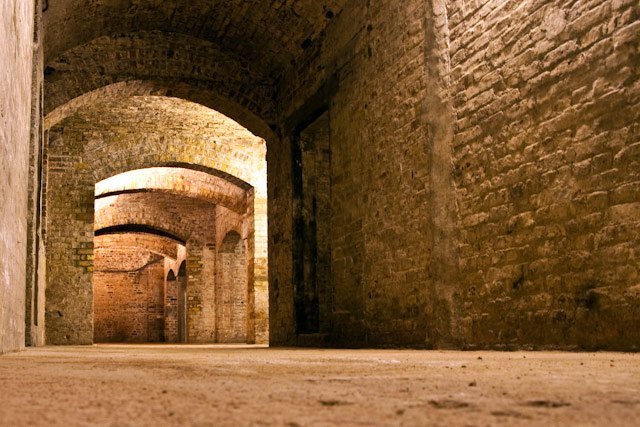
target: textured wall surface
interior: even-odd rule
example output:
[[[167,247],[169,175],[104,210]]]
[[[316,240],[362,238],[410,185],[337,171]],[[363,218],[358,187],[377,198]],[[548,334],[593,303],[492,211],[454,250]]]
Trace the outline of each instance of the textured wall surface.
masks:
[[[161,342],[165,340],[165,303],[164,260],[160,257],[147,252],[141,263],[130,266],[129,271],[124,268],[123,260],[105,260],[118,255],[129,260],[133,259],[137,261],[141,252],[132,250],[122,251],[109,250],[108,253],[96,252],[94,280],[94,342]],[[104,258],[105,263],[114,262],[121,266],[121,271],[107,271],[102,264]]]
[[[425,315],[429,252],[429,227],[428,156],[425,144],[426,132],[422,116],[422,103],[425,95],[424,36],[425,3],[421,1],[398,2],[385,0],[374,2],[350,2],[328,28],[325,42],[311,49],[300,66],[301,71],[289,76],[281,90],[280,102],[285,116],[293,115],[331,78],[337,79],[337,90],[328,103],[331,132],[331,269],[333,342],[340,345],[424,345],[426,329]],[[278,281],[286,283],[286,270],[272,264],[269,271],[279,274]],[[286,230],[289,225],[272,223],[271,228]],[[286,209],[287,201],[282,198],[282,209]],[[289,298],[281,289],[282,298]],[[272,323],[272,335],[277,325]]]
[[[235,265],[217,257],[225,235],[232,229],[241,234],[247,255],[255,250],[255,296],[247,295],[250,323],[266,324],[268,274],[270,339],[274,345],[305,344],[486,348],[564,348],[636,350],[640,347],[640,172],[640,5],[634,0],[454,0],[263,2],[228,1],[222,12],[206,0],[191,1],[190,7],[165,7],[153,2],[59,0],[51,5],[44,22],[50,36],[45,46],[45,112],[52,127],[47,188],[59,194],[47,200],[47,209],[62,209],[62,225],[47,230],[52,255],[47,266],[75,296],[87,287],[76,274],[89,274],[93,215],[92,192],[77,189],[130,169],[179,162],[222,170],[253,186],[245,201],[255,208],[242,216],[240,198],[216,208],[216,238],[187,242],[187,278],[215,277],[214,264]],[[16,109],[3,106],[3,157],[18,155],[11,168],[3,167],[2,200],[17,197],[14,185],[24,185],[19,145],[9,142],[29,120]],[[313,158],[296,159],[300,133],[322,112],[327,111],[330,147],[330,174],[320,173]],[[2,204],[3,251],[20,263],[21,204]],[[322,275],[326,299],[313,294],[318,282],[309,272],[323,266],[303,255],[302,284],[296,283],[296,244],[306,253],[331,252],[329,273]],[[323,327],[302,329],[324,336],[301,341],[295,301],[303,288]],[[269,249],[267,254],[267,205],[263,141],[221,121],[210,110],[170,96],[217,108],[268,140]],[[16,46],[12,21],[3,22],[3,49]],[[7,52],[9,82],[23,74],[16,65],[28,66]],[[192,317],[205,308],[201,295],[188,295]],[[54,305],[47,313],[62,322],[76,321]],[[312,187],[322,180],[323,191],[300,193],[300,185]],[[308,215],[329,199],[330,210],[319,216]],[[15,91],[30,91],[12,83],[10,100],[21,100]],[[163,222],[178,222],[177,211],[167,211]],[[1,290],[18,299],[13,282]],[[4,277],[24,273],[3,266]],[[187,236],[190,232],[175,224],[170,228]],[[310,172],[296,178],[296,167]],[[87,306],[76,315],[85,320]],[[230,306],[242,304],[225,296]],[[3,5],[10,17],[13,5]]]
[[[92,286],[93,260],[89,258],[93,255],[94,183],[90,164],[84,153],[82,144],[68,144],[68,137],[61,132],[49,132],[47,167],[46,206],[46,255],[47,277],[45,315],[46,344],[91,344],[93,340],[93,290]]]
[[[313,46],[279,89],[281,115],[294,127],[311,118],[309,103],[332,80],[336,88],[323,102],[329,110],[332,142],[331,228],[333,300],[331,342],[340,345],[399,345],[509,348],[521,347],[637,349],[640,344],[638,285],[638,192],[639,16],[637,1],[432,1],[349,3],[327,29],[323,43]],[[296,225],[280,218],[272,219],[272,281],[286,282],[288,273],[282,234]],[[292,296],[279,285],[272,301],[283,300],[271,329],[293,323]],[[290,214],[284,178],[270,177],[268,183],[280,184],[272,199],[279,216]],[[273,166],[276,174],[288,174],[286,166]],[[276,335],[284,342],[295,342],[294,337]]]
[[[25,272],[26,258],[28,173],[31,119],[33,36],[34,13],[32,1],[8,0],[0,3],[0,95],[0,169],[0,353],[17,350],[25,346]]]
[[[451,90],[455,112],[454,163],[458,203],[460,210],[460,258],[459,308],[463,320],[460,333],[469,346],[507,347],[511,346],[640,349],[640,125],[640,8],[637,1],[594,1],[450,2],[449,15],[451,46]]]
[[[217,342],[236,343],[242,343],[247,342],[246,323],[248,296],[246,287],[247,277],[245,246],[241,235],[234,231],[227,233],[218,249],[216,264],[216,324]]]

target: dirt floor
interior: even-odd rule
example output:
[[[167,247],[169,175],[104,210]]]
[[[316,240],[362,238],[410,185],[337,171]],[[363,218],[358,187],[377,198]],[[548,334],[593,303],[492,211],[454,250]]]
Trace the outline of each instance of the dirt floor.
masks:
[[[138,425],[257,426],[265,425],[296,426],[370,425],[411,426],[561,425],[640,426],[640,354],[600,353],[387,351],[381,350],[308,350],[221,346],[100,345],[89,347],[51,347],[0,356],[0,426],[42,425],[51,426],[95,425],[116,426]]]

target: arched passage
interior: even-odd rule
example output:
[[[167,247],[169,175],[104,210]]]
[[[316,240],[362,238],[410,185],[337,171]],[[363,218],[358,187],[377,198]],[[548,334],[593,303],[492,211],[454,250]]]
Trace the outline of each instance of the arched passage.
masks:
[[[102,180],[136,168],[146,168],[178,163],[197,165],[222,170],[247,182],[253,187],[253,194],[247,193],[247,204],[253,204],[255,210],[242,219],[254,227],[240,226],[242,237],[255,235],[255,242],[247,239],[247,251],[257,254],[248,263],[257,287],[267,288],[267,187],[251,178],[254,171],[264,171],[264,151],[259,166],[236,146],[230,152],[241,153],[236,157],[223,149],[233,146],[229,140],[220,141],[205,137],[215,134],[215,127],[203,126],[196,136],[185,131],[183,124],[198,112],[193,103],[220,111],[269,142],[273,224],[279,231],[271,235],[272,259],[276,269],[272,301],[277,302],[278,334],[274,342],[292,344],[296,336],[291,279],[292,212],[290,140],[287,134],[305,117],[291,117],[295,109],[308,110],[306,105],[280,105],[279,92],[306,85],[303,81],[293,80],[282,90],[290,71],[307,62],[303,56],[315,49],[329,22],[340,12],[347,0],[331,0],[276,5],[257,3],[249,9],[240,2],[231,2],[222,8],[209,0],[160,6],[155,2],[144,0],[133,5],[126,1],[84,2],[73,0],[61,0],[50,5],[43,19],[47,37],[44,46],[44,110],[47,130],[45,194],[70,194],[72,202],[66,207],[55,196],[47,200],[47,231],[50,241],[72,235],[73,246],[62,247],[72,259],[79,251],[91,251],[91,222],[96,214],[92,207],[94,194],[87,189]],[[77,265],[59,264],[60,254],[47,254],[53,265],[48,265],[49,281],[47,300],[55,303],[48,308],[49,324],[82,322],[90,325],[90,305],[79,305],[77,318],[51,317],[52,309],[64,313],[69,308],[59,296],[63,287],[83,295],[83,276],[91,266],[90,260],[82,259]],[[80,328],[71,334],[48,333],[58,343],[84,343],[89,330]],[[238,207],[222,206],[216,213],[216,221],[236,227]],[[157,117],[163,119],[176,112],[175,105],[169,107],[168,99],[184,100],[178,119],[164,125],[161,132],[153,128]],[[199,239],[201,256],[216,258],[216,248]],[[60,208],[67,230],[58,228],[49,214]],[[127,218],[122,225],[155,225],[149,222]],[[267,325],[266,315],[257,316],[250,321]],[[69,274],[70,280],[58,282],[55,278]],[[254,304],[268,307],[268,300],[264,298]],[[84,20],[83,16],[99,16],[98,21]],[[200,271],[186,260],[189,272]],[[145,115],[144,110],[154,110],[156,116]],[[134,136],[144,130],[145,138]],[[318,82],[310,82],[314,92]],[[69,21],[77,24],[67,29]]]
[[[215,298],[216,286],[216,247],[229,226],[242,231],[243,240],[252,242],[247,246],[250,261],[245,261],[244,277],[254,280],[254,264],[263,269],[257,288],[264,292],[263,305],[251,309],[260,312],[247,315],[240,335],[246,340],[266,342],[268,324],[264,321],[256,326],[254,319],[267,317],[267,301],[266,262],[255,262],[256,257],[266,261],[266,193],[265,142],[226,117],[207,108],[175,98],[159,97],[135,97],[124,100],[99,103],[75,113],[58,123],[50,130],[49,155],[48,217],[50,233],[48,256],[52,259],[62,259],[79,251],[88,254],[80,266],[56,262],[49,275],[48,338],[50,343],[88,342],[90,338],[91,305],[79,316],[74,302],[65,297],[70,289],[82,290],[78,299],[90,298],[92,264],[90,258],[93,233],[100,234],[104,231],[134,232],[143,229],[158,230],[185,243],[185,267],[190,273],[186,281],[177,280],[175,291],[167,288],[166,276],[161,277],[165,288],[165,314],[175,304],[175,326],[169,327],[174,320],[165,315],[164,339],[194,342],[215,342],[217,333]],[[64,270],[76,272],[72,282],[59,282]],[[71,247],[56,246],[54,242],[67,239],[72,234]],[[56,317],[49,314],[56,305],[59,312],[70,314]],[[182,291],[187,309],[181,310],[180,296]],[[167,301],[168,296],[175,294],[176,302]],[[71,329],[79,332],[77,336],[66,333]],[[256,239],[255,228],[263,230]],[[246,301],[247,288],[246,284],[242,292]],[[180,323],[183,312],[189,315]],[[143,251],[156,253],[146,246]],[[59,156],[63,152],[74,156]]]

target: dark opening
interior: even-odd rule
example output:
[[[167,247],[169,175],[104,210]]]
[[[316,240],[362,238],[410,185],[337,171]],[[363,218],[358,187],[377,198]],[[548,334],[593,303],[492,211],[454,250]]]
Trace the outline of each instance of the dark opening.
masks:
[[[326,315],[330,309],[329,293],[330,281],[330,237],[329,232],[330,212],[331,164],[329,114],[325,109],[308,125],[296,133],[292,144],[293,210],[293,279],[295,294],[296,325],[298,334],[322,333],[328,331],[328,320]]]
[[[186,261],[183,261],[179,267],[178,276],[178,328],[179,342],[186,343],[188,339],[187,334],[186,306],[187,296],[187,278]]]

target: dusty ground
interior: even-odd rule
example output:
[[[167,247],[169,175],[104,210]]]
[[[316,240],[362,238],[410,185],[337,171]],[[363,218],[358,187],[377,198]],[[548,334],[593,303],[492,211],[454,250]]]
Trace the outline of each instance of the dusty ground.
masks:
[[[315,426],[346,425],[455,425],[474,426],[497,425],[623,425],[640,426],[640,355],[611,353],[451,352],[352,350],[301,350],[219,346],[110,346],[53,347],[0,356],[0,426],[40,425],[106,425],[110,426],[149,425],[247,426],[252,425]]]

